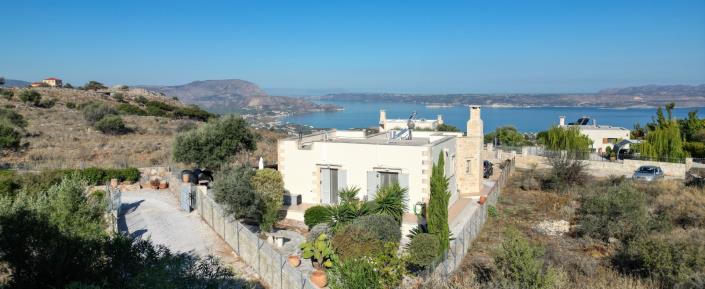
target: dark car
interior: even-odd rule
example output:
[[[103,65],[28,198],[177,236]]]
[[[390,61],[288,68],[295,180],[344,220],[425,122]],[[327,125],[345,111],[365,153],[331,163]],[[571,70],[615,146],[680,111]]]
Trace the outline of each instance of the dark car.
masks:
[[[661,179],[665,176],[661,168],[656,166],[640,166],[634,173],[632,177],[634,181],[644,181],[649,182]]]
[[[484,162],[483,160],[483,177],[485,178],[489,178],[493,173],[493,164],[489,161],[485,160]]]

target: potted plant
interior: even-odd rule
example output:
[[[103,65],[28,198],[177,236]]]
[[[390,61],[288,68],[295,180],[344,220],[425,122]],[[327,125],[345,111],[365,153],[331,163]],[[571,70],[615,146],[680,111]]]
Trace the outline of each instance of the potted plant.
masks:
[[[325,271],[326,268],[332,267],[334,257],[335,259],[334,251],[327,238],[327,234],[323,233],[318,236],[318,238],[312,242],[305,242],[300,245],[303,258],[310,259],[314,268],[310,278],[314,284],[321,288],[327,286],[327,277]]]
[[[290,255],[289,257],[288,255],[288,260],[289,264],[293,267],[297,267],[300,265],[301,261],[299,256],[295,255]]]
[[[487,196],[485,195],[481,195],[478,202],[481,206],[482,205],[487,201]]]

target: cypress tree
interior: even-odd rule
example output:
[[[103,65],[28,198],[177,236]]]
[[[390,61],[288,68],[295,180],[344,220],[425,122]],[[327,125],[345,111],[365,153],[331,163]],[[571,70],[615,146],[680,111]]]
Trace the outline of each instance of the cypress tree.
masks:
[[[442,253],[449,248],[450,234],[448,223],[448,205],[450,197],[450,194],[448,190],[448,180],[444,174],[444,157],[441,151],[437,164],[433,167],[430,186],[431,192],[427,213],[427,223],[429,233],[434,235],[438,238],[441,245],[439,253]]]

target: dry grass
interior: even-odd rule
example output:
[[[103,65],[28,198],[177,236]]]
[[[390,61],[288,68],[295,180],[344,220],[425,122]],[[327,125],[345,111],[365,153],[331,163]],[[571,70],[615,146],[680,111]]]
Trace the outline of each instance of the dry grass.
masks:
[[[96,166],[101,167],[123,167],[130,166],[137,167],[162,166],[171,164],[171,147],[174,135],[185,127],[187,123],[194,123],[198,126],[199,122],[148,116],[122,116],[126,126],[135,129],[133,133],[122,135],[106,135],[96,130],[87,124],[79,110],[66,108],[66,102],[79,103],[98,100],[113,104],[119,103],[111,98],[95,92],[64,89],[44,89],[36,89],[45,97],[51,97],[57,99],[57,104],[51,108],[39,108],[24,104],[15,97],[11,100],[0,99],[0,106],[14,106],[14,110],[23,115],[28,122],[22,142],[29,144],[16,152],[9,152],[2,156],[1,163],[8,163],[35,170],[55,168],[67,168]],[[264,131],[263,138],[258,144],[258,150],[250,154],[248,159],[254,165],[259,156],[263,156],[268,164],[276,163],[276,139],[284,136],[274,133]],[[121,91],[126,101],[133,101],[137,96],[142,95],[149,99],[157,99],[170,104],[184,106],[180,102],[156,94],[142,93],[138,90]]]

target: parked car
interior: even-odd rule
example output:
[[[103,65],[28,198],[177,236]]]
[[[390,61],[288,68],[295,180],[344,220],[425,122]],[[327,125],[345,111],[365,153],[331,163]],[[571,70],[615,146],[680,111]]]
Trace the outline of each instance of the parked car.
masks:
[[[663,179],[664,175],[663,171],[660,167],[656,166],[641,166],[633,173],[632,179],[636,181],[644,181],[649,182],[661,179]]]
[[[489,178],[493,173],[493,164],[489,161],[485,160],[484,162],[483,160],[483,177],[485,178]]]

